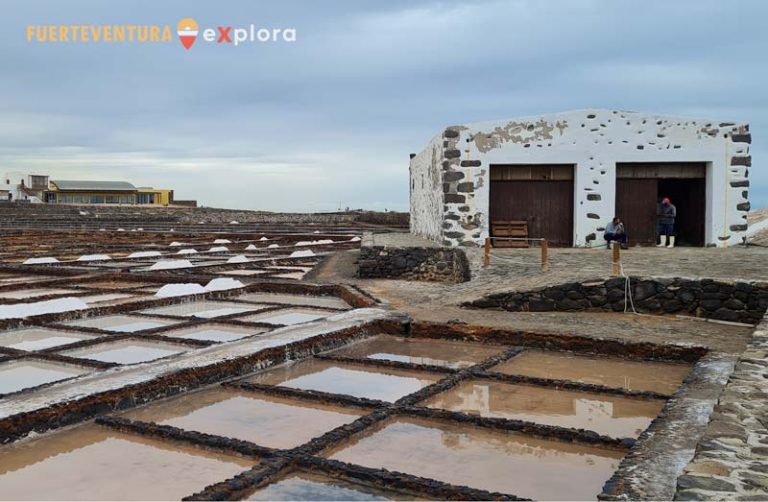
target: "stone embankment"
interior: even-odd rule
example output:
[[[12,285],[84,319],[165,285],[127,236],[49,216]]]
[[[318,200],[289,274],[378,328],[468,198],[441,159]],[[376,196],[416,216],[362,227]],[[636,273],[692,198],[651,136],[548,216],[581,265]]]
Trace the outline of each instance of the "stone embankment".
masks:
[[[698,445],[695,456],[678,479],[675,500],[768,500],[768,319],[764,319],[757,327],[747,348],[741,355],[731,376],[715,408],[704,436]]]
[[[631,309],[633,303],[637,312],[655,314],[680,314],[729,321],[757,324],[762,318],[768,306],[768,284],[758,283],[716,281],[711,279],[659,278],[630,277],[628,289],[626,277],[619,277],[606,280],[601,279],[566,283],[525,291],[514,291],[489,294],[477,300],[466,302],[462,306],[472,308],[504,310],[516,312],[525,311],[537,312],[550,311],[609,311],[620,312]]]

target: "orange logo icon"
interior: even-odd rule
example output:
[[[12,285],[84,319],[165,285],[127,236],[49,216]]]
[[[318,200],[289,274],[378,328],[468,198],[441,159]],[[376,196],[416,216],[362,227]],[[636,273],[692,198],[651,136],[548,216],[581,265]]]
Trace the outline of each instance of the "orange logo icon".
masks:
[[[177,25],[177,34],[181,42],[185,49],[189,50],[196,40],[198,33],[198,24],[191,18],[183,18]]]

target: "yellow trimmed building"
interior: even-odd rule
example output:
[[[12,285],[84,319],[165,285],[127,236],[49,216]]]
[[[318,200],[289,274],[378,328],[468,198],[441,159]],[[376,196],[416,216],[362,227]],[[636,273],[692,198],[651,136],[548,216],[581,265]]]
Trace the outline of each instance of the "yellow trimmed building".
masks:
[[[60,180],[50,180],[48,189],[43,192],[43,199],[46,203],[65,204],[112,204],[169,206],[173,204],[173,190],[144,187],[137,188],[132,183],[121,181]]]

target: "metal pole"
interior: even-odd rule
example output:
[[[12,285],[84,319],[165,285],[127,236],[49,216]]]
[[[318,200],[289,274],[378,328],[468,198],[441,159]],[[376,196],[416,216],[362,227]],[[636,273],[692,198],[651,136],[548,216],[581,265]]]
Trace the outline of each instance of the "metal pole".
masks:
[[[613,253],[612,276],[620,276],[620,245],[617,241],[613,241]]]
[[[541,244],[541,272],[545,272],[549,270],[548,255],[548,242],[546,239],[542,239]]]
[[[484,252],[484,256],[483,267],[487,267],[489,266],[490,256],[490,249],[491,241],[490,237],[486,237],[485,241]]]

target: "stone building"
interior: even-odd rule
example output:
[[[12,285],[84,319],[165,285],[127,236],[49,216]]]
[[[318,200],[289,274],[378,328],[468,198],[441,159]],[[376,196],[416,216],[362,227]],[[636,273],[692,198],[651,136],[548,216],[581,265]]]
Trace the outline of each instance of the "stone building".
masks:
[[[493,222],[526,221],[529,238],[547,238],[552,245],[585,247],[603,245],[603,229],[615,214],[624,219],[631,244],[648,245],[655,243],[655,210],[660,199],[668,196],[677,207],[676,231],[678,244],[696,246],[724,246],[742,243],[746,236],[751,138],[748,124],[710,120],[663,116],[604,109],[587,109],[548,115],[448,127],[430,141],[424,150],[410,159],[410,199],[411,231],[449,246],[481,245],[492,233]]]

